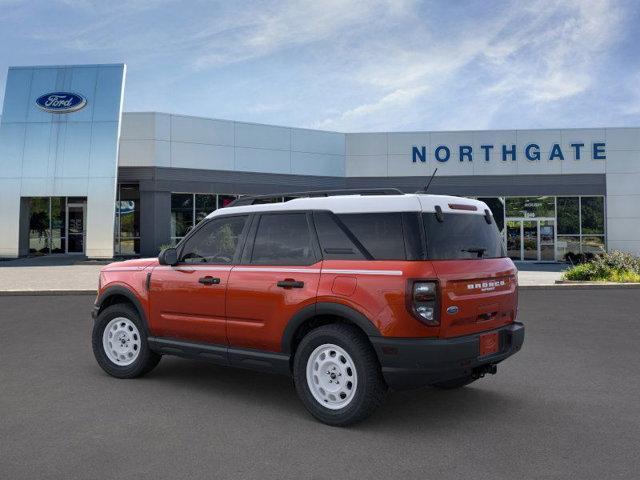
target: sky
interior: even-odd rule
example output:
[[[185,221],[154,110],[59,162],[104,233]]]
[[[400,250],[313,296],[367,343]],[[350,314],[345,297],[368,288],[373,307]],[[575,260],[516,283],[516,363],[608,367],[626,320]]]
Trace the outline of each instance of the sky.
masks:
[[[131,0],[126,2],[97,0],[0,0],[0,99],[3,95],[8,66],[98,63],[127,63],[125,111],[154,111],[346,132],[384,131],[453,130],[640,126],[640,2],[633,0],[422,1],[400,0],[199,1]]]

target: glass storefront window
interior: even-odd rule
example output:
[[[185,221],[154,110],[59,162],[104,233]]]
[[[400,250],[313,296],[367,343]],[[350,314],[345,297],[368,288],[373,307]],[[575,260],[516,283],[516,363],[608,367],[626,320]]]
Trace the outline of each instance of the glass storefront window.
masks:
[[[605,241],[604,236],[582,236],[582,253],[590,253],[597,254],[605,252]]]
[[[127,185],[123,184],[118,186],[117,198],[115,212],[115,227],[114,252],[119,255],[135,255],[140,253],[140,195],[138,185]]]
[[[45,254],[49,253],[50,241],[50,200],[48,197],[30,198],[30,215],[29,238],[29,245],[30,253]]]
[[[193,194],[171,194],[171,238],[181,238],[185,236],[189,229],[193,227],[194,210],[193,207]]]
[[[78,249],[69,248],[69,232],[75,232],[80,238],[84,239],[85,232],[84,219],[84,213],[86,209],[86,197],[34,197],[29,199],[30,220],[29,237],[29,250],[31,254],[51,254],[84,253],[84,244],[82,240]],[[75,207],[82,215],[82,220],[79,224],[68,221],[68,212],[71,203],[76,203]],[[75,226],[77,231],[72,230]]]
[[[208,194],[195,194],[195,224],[197,224],[201,221],[208,215],[216,209],[216,196]]]
[[[227,206],[238,197],[237,196],[229,195],[218,195],[218,208],[222,208]]]
[[[205,217],[218,208],[223,208],[237,198],[237,196],[231,195],[201,194],[187,193],[171,193],[171,244],[176,245],[188,232],[192,228],[205,218]]]
[[[557,210],[558,230],[558,234],[563,235],[565,234],[570,235],[580,234],[579,205],[579,197],[557,197]]]
[[[491,197],[487,198],[478,198],[478,200],[482,201],[487,204],[491,211],[495,220],[498,230],[502,233],[504,230],[504,214],[505,212],[504,199],[496,197]]]
[[[556,244],[557,256],[558,260],[563,260],[565,255],[568,253],[573,253],[575,254],[580,253],[580,236],[562,236],[558,235]]]
[[[509,217],[526,218],[555,217],[555,197],[542,196],[540,197],[509,197],[505,199],[506,207],[506,216]]]
[[[581,208],[582,230],[582,234],[604,234],[604,197],[581,197]]]

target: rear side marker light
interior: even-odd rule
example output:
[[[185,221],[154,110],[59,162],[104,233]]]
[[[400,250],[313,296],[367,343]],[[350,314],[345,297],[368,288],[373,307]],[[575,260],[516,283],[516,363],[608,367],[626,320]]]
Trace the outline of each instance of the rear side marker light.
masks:
[[[426,282],[418,281],[413,283],[411,291],[411,299],[410,304],[413,315],[421,322],[429,326],[435,326],[439,325],[439,314],[437,308],[437,283],[433,282]]]

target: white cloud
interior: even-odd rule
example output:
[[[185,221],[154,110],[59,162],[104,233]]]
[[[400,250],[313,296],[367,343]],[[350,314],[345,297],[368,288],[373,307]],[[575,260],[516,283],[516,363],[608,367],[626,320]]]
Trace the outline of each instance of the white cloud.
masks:
[[[387,48],[379,58],[373,58],[355,75],[360,83],[367,84],[375,98],[362,104],[350,107],[339,114],[321,120],[316,123],[328,128],[351,130],[365,126],[382,128],[386,118],[399,118],[406,111],[407,101],[404,95],[395,93],[406,91],[418,92],[412,99],[421,98],[421,105],[437,104],[441,108],[441,98],[448,98],[451,110],[445,121],[447,125],[456,124],[456,85],[465,84],[476,92],[472,105],[463,105],[460,119],[465,122],[457,128],[487,128],[492,119],[486,112],[498,113],[500,104],[518,102],[524,107],[527,103],[536,106],[569,98],[585,92],[591,87],[594,70],[594,59],[612,43],[622,16],[620,9],[607,0],[573,1],[538,0],[523,8],[503,8],[498,16],[478,22],[474,18],[463,21],[456,29],[463,33],[432,44],[422,41],[408,50],[404,37]],[[439,27],[432,22],[425,31],[415,32],[427,38]],[[478,113],[470,125],[468,112],[475,103]],[[385,112],[377,122],[371,122],[371,114]]]

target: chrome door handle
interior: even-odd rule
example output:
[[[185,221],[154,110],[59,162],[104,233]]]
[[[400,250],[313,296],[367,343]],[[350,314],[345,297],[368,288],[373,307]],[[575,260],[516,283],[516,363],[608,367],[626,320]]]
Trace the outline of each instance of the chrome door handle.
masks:
[[[211,276],[204,276],[206,277],[202,277],[197,281],[200,283],[204,285],[208,285],[219,284],[220,282],[220,278],[216,278]]]

